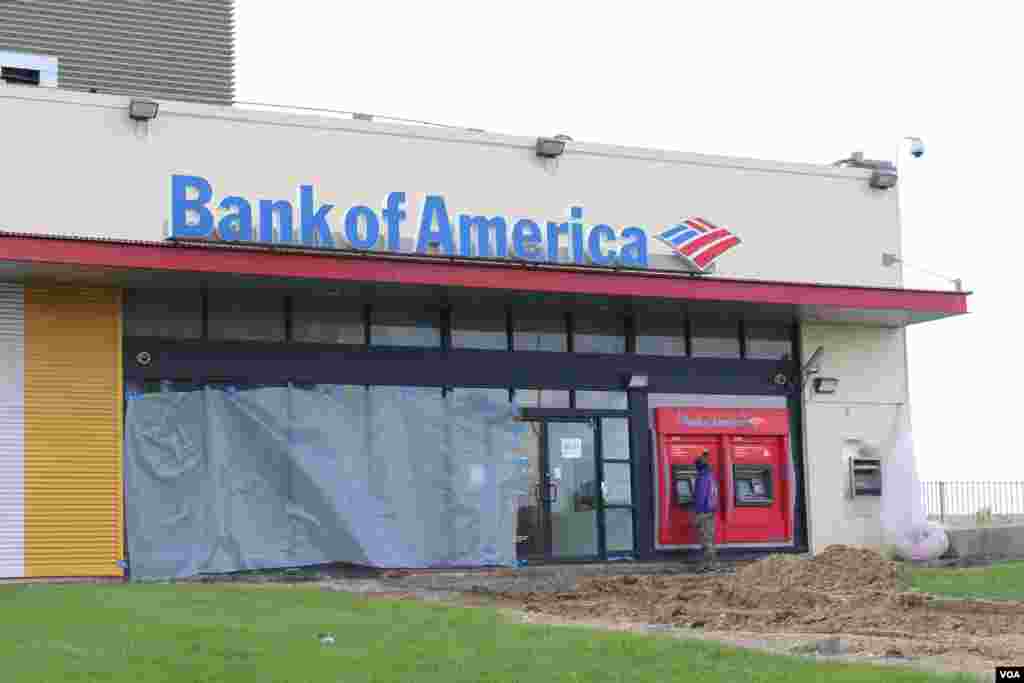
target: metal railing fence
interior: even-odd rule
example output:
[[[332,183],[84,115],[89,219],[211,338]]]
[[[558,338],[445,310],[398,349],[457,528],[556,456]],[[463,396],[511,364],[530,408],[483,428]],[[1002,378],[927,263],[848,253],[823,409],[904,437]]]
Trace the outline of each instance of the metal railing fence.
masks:
[[[928,517],[945,521],[949,518],[981,515],[1002,516],[1024,516],[1024,481],[924,481],[922,485],[922,494]]]

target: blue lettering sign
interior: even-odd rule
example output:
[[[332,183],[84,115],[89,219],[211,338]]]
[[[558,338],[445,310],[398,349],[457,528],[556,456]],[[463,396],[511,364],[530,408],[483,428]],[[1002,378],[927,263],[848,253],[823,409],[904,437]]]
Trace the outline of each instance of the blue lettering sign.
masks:
[[[597,265],[610,265],[614,263],[616,259],[617,253],[615,249],[610,249],[606,252],[602,252],[601,241],[602,239],[609,242],[615,242],[615,234],[613,229],[607,225],[600,224],[593,227],[590,233],[588,242],[589,252],[589,258],[591,262]]]
[[[460,218],[460,256],[474,256],[473,249],[472,229],[476,228],[477,257],[490,257],[494,255],[501,257],[507,256],[507,224],[503,217],[468,216],[463,214]],[[493,231],[496,250],[491,249],[491,237]]]
[[[648,264],[647,257],[648,256],[645,231],[637,227],[627,227],[622,232],[622,239],[630,239],[630,242],[623,246],[621,252],[621,262],[623,266],[642,268],[646,268]]]
[[[541,230],[537,223],[527,218],[517,221],[513,229],[513,255],[524,260],[543,260],[541,249]]]
[[[252,209],[248,201],[243,198],[235,196],[230,196],[221,201],[219,206],[223,210],[232,209],[236,211],[223,216],[218,223],[217,231],[221,239],[228,242],[243,241],[251,241],[253,236],[252,219]]]
[[[429,252],[429,247],[433,244],[439,245],[443,254],[451,256],[455,253],[453,242],[452,231],[443,196],[430,195],[425,198],[416,250],[419,254]]]
[[[260,200],[259,204],[260,210],[260,225],[259,238],[261,242],[272,243],[276,241],[288,243],[293,241],[293,208],[290,202],[283,200],[276,201],[268,200]],[[279,238],[275,240],[275,214],[277,218],[276,225],[279,231]]]
[[[205,238],[210,236],[213,231],[213,214],[205,205],[212,199],[213,193],[210,183],[202,177],[185,175],[172,175],[172,199],[170,232],[172,237],[193,238]],[[198,213],[198,223],[192,223],[189,219],[189,210]],[[198,195],[195,199],[189,198],[189,191],[194,189]]]
[[[345,231],[346,239],[353,248],[361,250],[369,250],[375,246],[379,237],[379,221],[374,211],[367,206],[354,206],[346,213],[345,222]],[[360,218],[365,228],[365,235],[361,234],[359,230]]]
[[[571,207],[570,214],[572,221],[571,226],[571,235],[573,259],[576,264],[585,264],[585,255],[583,243],[582,207]]]
[[[303,244],[307,246],[322,246],[330,248],[335,245],[326,219],[327,215],[335,206],[328,204],[321,205],[315,212],[313,211],[314,199],[312,186],[303,184],[300,188],[301,234]]]
[[[556,263],[560,261],[560,236],[569,232],[569,223],[558,223],[549,221],[547,224],[547,260]]]
[[[454,226],[443,195],[426,195],[421,206],[415,252],[427,253],[436,245],[444,256],[513,258],[538,262],[586,264],[643,268],[648,266],[647,235],[641,227],[631,226],[618,231],[608,224],[585,225],[583,206],[569,206],[569,221],[538,221],[531,218],[460,213]],[[200,175],[171,175],[170,239],[214,239],[229,242],[283,243],[330,249],[336,247],[330,221],[335,204],[318,202],[313,185],[298,185],[295,202],[283,199],[252,199],[232,194],[217,201],[212,184]],[[395,191],[388,193],[377,210],[365,205],[352,205],[345,212],[340,230],[351,249],[371,250],[381,245],[390,252],[402,252],[402,227],[407,218],[407,193]],[[568,247],[571,254],[564,258],[562,249]]]
[[[400,237],[400,228],[401,224],[407,216],[405,211],[400,208],[405,202],[406,198],[405,192],[392,192],[387,196],[386,205],[382,212],[383,219],[387,227],[387,246],[390,251],[400,251],[401,246]]]

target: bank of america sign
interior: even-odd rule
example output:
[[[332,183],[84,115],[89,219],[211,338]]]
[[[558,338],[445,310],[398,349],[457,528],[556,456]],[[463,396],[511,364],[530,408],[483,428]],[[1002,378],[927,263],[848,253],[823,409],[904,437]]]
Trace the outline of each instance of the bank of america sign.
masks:
[[[740,244],[741,240],[727,228],[718,226],[703,218],[691,217],[681,223],[671,227],[656,236],[656,238],[670,247],[673,252],[694,268],[701,271],[707,271],[718,257]]]

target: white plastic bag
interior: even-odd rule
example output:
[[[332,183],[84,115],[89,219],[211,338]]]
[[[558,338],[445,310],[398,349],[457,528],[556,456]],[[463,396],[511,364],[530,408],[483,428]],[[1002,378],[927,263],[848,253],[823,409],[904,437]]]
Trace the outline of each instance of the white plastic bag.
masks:
[[[926,525],[913,530],[904,535],[900,542],[893,545],[896,555],[903,559],[916,560],[932,560],[942,556],[947,550],[949,546],[948,536],[943,528],[934,524],[926,523]]]
[[[922,498],[920,485],[917,474],[908,409],[904,406],[901,410],[895,423],[891,437],[883,450],[882,471],[881,523],[884,543],[900,558],[910,560],[927,560],[936,559],[946,552],[949,546],[947,534],[942,527],[928,522]]]

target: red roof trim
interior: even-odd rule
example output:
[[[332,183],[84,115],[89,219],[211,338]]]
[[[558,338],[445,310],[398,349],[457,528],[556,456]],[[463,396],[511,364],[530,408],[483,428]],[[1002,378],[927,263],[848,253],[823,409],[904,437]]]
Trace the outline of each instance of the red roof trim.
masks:
[[[382,258],[333,253],[277,252],[272,250],[154,243],[126,242],[6,234],[0,237],[0,260],[19,262],[177,272],[216,273],[344,281],[379,282],[530,291],[713,301],[915,311],[925,313],[966,314],[966,293],[733,280],[644,271],[616,271],[553,266],[532,267],[519,263],[450,261],[438,258]]]

